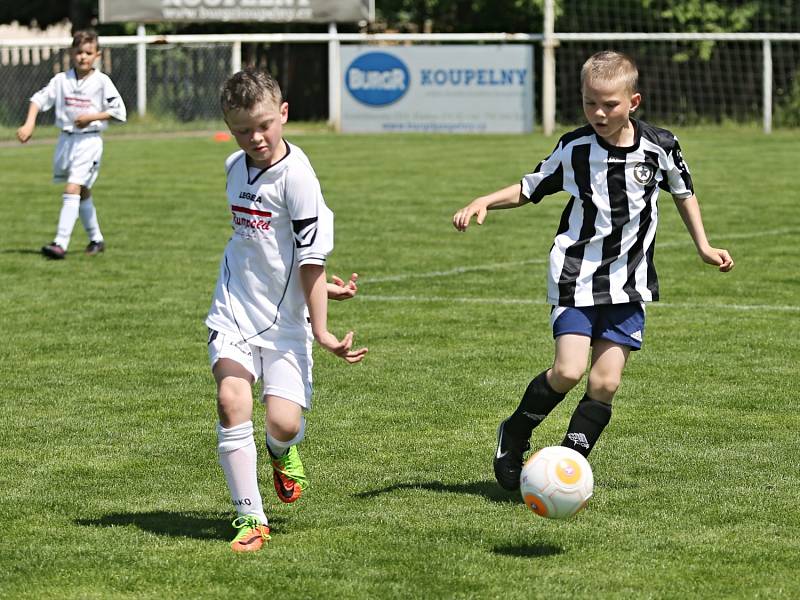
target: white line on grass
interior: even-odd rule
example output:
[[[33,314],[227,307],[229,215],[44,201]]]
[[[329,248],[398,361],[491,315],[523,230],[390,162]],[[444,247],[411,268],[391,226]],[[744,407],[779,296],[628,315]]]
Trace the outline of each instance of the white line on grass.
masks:
[[[403,281],[411,279],[433,278],[450,276],[470,272],[487,271],[524,265],[548,263],[548,259],[530,259],[526,260],[457,267],[448,270],[424,272],[401,273],[394,275],[361,278],[361,283],[379,283]],[[800,230],[792,228],[779,229],[726,235],[724,239],[744,239],[758,237],[800,233]],[[657,249],[662,248],[690,246],[691,242],[687,236],[686,240],[669,241],[657,243]]]
[[[392,282],[418,278],[432,278],[449,276],[469,272],[492,270],[530,264],[542,264],[548,262],[546,259],[530,259],[528,260],[458,267],[451,269],[442,271],[422,272],[418,273],[416,272],[378,277],[363,278],[361,282],[375,283]]]
[[[390,302],[410,302],[429,303],[438,302],[507,305],[546,305],[546,301],[533,299],[458,297],[432,296],[402,295],[377,295],[364,294],[355,297],[363,301]],[[656,307],[687,309],[695,309],[699,307],[713,309],[744,311],[766,311],[789,312],[800,312],[800,306],[792,305],[741,304],[697,303],[680,303],[658,302],[652,305]]]
[[[756,238],[766,236],[773,236],[786,235],[800,233],[800,229],[792,228],[777,229],[764,231],[735,233],[726,234],[718,236],[720,246],[724,247],[726,240],[733,239],[743,239]],[[677,240],[661,242],[656,241],[656,250],[666,247],[675,247],[686,246],[691,247],[691,240],[688,236],[683,240]]]

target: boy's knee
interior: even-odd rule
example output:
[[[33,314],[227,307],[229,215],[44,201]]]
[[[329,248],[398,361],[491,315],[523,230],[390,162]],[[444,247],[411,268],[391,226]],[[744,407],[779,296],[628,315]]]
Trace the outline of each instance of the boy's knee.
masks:
[[[585,370],[581,365],[556,363],[551,369],[550,384],[553,389],[562,393],[570,390],[578,384],[582,378]]]
[[[303,418],[298,419],[291,415],[273,415],[269,414],[267,418],[267,428],[272,436],[280,440],[289,440],[297,437],[301,431]]]
[[[246,393],[236,385],[228,385],[224,382],[219,387],[217,393],[217,409],[220,421],[226,428],[232,423],[240,422],[245,416],[249,419],[252,408],[252,399],[249,394],[249,386]]]
[[[589,380],[587,388],[589,396],[598,400],[605,402],[610,402],[621,384],[621,376],[614,374],[590,374]]]

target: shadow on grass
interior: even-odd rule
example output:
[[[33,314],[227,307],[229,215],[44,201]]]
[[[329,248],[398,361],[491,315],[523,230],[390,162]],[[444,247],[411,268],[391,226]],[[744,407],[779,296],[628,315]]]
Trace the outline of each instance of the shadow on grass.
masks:
[[[99,527],[112,527],[132,525],[142,530],[160,535],[208,540],[221,540],[230,541],[234,533],[231,523],[233,516],[221,513],[215,516],[210,516],[205,513],[158,511],[136,513],[112,513],[96,519],[76,519],[75,523],[82,526]],[[270,519],[270,529],[275,531],[275,524],[281,519]]]
[[[48,257],[43,256],[40,249],[22,248],[16,248],[14,249],[8,249],[0,250],[0,254],[9,254],[32,255],[38,255],[45,259]]]
[[[358,493],[353,496],[360,498],[373,498],[381,495],[403,490],[423,490],[444,493],[454,493],[480,496],[497,503],[523,503],[519,492],[508,492],[503,490],[494,482],[483,481],[451,484],[435,481],[428,482],[406,483],[399,483],[382,488]]]
[[[540,543],[528,544],[507,545],[495,546],[492,550],[493,553],[502,555],[526,558],[543,557],[557,555],[563,553],[563,548],[554,544]]]

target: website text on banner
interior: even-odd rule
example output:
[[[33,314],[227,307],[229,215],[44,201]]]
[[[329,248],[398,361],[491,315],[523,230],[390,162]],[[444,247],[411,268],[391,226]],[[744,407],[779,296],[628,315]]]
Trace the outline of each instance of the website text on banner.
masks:
[[[295,22],[319,22],[323,23],[340,22],[356,22],[369,19],[369,0],[179,0],[138,0],[134,2],[127,0],[100,0],[99,5],[100,22],[124,22],[153,23],[167,21],[190,21],[245,22],[250,21],[290,23]]]

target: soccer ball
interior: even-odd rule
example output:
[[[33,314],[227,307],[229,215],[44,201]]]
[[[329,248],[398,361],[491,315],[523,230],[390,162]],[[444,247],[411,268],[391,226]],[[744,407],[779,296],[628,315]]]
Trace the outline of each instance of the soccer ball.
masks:
[[[584,508],[593,493],[593,474],[587,459],[573,449],[561,446],[554,446],[541,449],[528,459],[522,469],[520,487],[523,500],[532,511],[541,516],[556,519],[565,519],[574,515]]]

